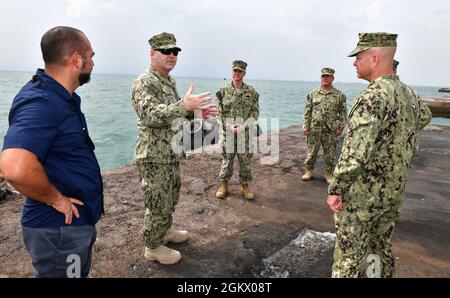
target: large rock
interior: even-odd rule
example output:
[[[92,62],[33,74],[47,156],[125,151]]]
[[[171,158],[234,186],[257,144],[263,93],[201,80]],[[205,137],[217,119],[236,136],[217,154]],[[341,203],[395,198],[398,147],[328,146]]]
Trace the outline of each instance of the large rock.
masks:
[[[263,260],[265,268],[260,275],[267,278],[308,277],[318,277],[328,270],[331,274],[332,258],[336,236],[331,233],[322,233],[310,230],[304,230],[297,238],[284,248]]]

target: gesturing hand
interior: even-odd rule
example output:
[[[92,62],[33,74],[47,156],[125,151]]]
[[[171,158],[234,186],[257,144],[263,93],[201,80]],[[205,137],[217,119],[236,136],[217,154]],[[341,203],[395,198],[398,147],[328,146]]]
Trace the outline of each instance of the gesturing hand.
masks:
[[[200,110],[205,109],[210,102],[211,100],[210,92],[206,92],[196,95],[192,94],[195,88],[195,85],[191,85],[186,94],[184,98],[184,102],[185,110],[188,111]]]
[[[61,193],[60,196],[53,205],[50,205],[54,208],[65,215],[65,223],[70,226],[74,214],[76,218],[80,217],[78,210],[75,205],[84,205],[84,203],[76,199],[71,198],[63,196]]]

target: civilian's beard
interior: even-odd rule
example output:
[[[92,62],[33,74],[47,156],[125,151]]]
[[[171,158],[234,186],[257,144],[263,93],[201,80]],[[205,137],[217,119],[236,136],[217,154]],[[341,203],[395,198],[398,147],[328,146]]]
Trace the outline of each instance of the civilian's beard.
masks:
[[[79,76],[79,86],[81,86],[89,82],[91,77],[91,73],[81,73]]]

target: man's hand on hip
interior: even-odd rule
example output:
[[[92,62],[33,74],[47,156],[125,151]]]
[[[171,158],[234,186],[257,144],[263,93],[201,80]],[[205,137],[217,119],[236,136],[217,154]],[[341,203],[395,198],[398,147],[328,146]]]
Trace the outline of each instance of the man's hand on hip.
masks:
[[[81,217],[80,216],[77,208],[76,205],[84,205],[84,203],[76,199],[71,198],[63,196],[61,193],[56,200],[54,204],[49,204],[58,211],[64,214],[65,216],[65,223],[69,226],[72,222],[73,214],[77,218]]]
[[[75,205],[84,205],[81,201],[63,196],[49,180],[45,171],[35,154],[27,150],[20,148],[11,148],[3,151],[0,162],[1,168],[5,177],[16,190],[28,197],[51,206],[65,215],[65,220],[66,224],[71,224],[73,213],[79,219],[79,214]]]

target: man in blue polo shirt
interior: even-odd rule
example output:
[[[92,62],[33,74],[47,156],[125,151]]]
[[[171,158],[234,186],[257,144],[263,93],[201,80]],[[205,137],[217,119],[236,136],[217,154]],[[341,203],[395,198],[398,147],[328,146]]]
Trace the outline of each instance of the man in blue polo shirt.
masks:
[[[21,89],[13,101],[9,116],[9,128],[5,137],[0,166],[5,177],[16,189],[27,197],[21,221],[24,243],[31,257],[37,277],[87,277],[90,271],[92,247],[96,239],[95,225],[103,213],[103,187],[100,170],[94,151],[94,145],[89,136],[85,118],[80,108],[80,98],[74,91],[80,86],[89,81],[94,64],[93,59],[94,53],[90,43],[84,33],[74,28],[66,27],[55,27],[44,34],[41,41],[41,48],[46,70],[39,69],[29,82]]]

